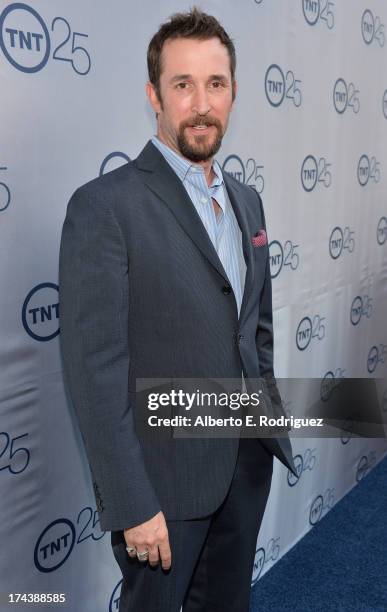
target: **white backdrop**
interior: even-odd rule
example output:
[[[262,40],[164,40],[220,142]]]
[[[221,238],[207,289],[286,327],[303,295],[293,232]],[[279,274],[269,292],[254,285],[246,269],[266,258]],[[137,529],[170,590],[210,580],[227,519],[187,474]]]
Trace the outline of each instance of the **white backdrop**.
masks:
[[[176,0],[131,2],[70,2],[35,0],[31,5],[0,1],[0,256],[1,260],[0,433],[0,486],[1,592],[65,592],[70,611],[111,612],[118,610],[120,573],[111,554],[109,536],[100,532],[86,460],[63,386],[59,349],[58,256],[61,229],[69,196],[78,186],[136,156],[155,129],[154,117],[145,98],[147,44],[160,23],[175,10],[187,10],[190,5]],[[270,244],[275,323],[275,369],[278,377],[385,377],[387,373],[387,47],[385,40],[387,5],[383,0],[244,0],[237,5],[231,0],[200,2],[200,7],[219,18],[236,43],[238,94],[227,135],[218,158],[224,168],[262,192]],[[300,476],[296,480],[276,461],[272,490],[257,546],[253,583],[302,536],[387,453],[386,439],[338,439],[320,440],[296,439],[293,444]]]

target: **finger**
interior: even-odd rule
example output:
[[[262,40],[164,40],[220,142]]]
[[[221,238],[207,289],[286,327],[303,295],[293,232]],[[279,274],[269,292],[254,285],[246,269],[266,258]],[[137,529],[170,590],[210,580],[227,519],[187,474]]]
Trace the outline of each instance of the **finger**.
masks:
[[[137,548],[137,558],[140,563],[144,563],[148,562],[148,557],[149,555],[148,548],[144,547],[141,547]]]
[[[159,543],[159,551],[162,567],[164,570],[168,570],[171,566],[172,558],[170,546],[168,538],[166,538],[166,539]]]
[[[159,550],[157,546],[154,546],[149,548],[149,553],[148,560],[149,564],[153,567],[157,565],[158,565],[160,559],[159,556]]]

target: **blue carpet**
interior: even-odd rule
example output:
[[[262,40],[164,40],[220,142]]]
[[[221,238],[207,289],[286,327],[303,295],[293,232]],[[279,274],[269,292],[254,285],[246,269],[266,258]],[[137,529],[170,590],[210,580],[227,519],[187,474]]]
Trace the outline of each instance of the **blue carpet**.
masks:
[[[252,588],[250,612],[387,612],[387,459],[384,459],[349,493],[293,548]]]

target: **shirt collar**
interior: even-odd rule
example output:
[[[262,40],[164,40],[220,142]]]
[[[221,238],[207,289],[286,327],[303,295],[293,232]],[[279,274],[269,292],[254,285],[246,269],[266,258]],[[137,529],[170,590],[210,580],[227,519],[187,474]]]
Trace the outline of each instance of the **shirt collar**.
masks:
[[[162,154],[166,160],[172,167],[182,182],[187,179],[187,175],[191,173],[197,173],[201,172],[204,174],[203,168],[197,164],[194,164],[177,153],[171,148],[160,140],[157,136],[153,136],[151,141]],[[223,175],[219,163],[215,160],[213,160],[212,168],[215,175],[210,187],[218,186],[223,184]]]

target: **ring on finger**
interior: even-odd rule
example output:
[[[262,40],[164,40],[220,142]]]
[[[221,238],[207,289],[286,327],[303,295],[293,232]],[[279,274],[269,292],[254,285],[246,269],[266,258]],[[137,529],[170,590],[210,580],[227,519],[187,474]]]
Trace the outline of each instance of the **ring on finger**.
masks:
[[[137,557],[139,561],[143,561],[147,560],[149,555],[149,551],[147,550],[141,552],[137,551]]]

